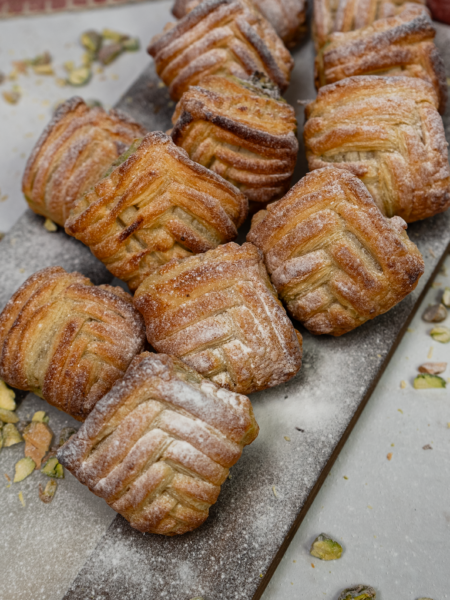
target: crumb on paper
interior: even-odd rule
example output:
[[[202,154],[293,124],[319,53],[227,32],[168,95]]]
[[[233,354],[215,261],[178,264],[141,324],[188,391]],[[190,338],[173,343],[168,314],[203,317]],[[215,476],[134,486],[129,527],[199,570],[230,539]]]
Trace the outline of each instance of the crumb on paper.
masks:
[[[390,461],[391,461],[393,455],[392,453],[388,453],[387,456],[387,460]]]
[[[279,497],[275,486],[272,486],[272,490],[275,497],[278,499]]]
[[[428,445],[423,446],[423,450],[431,450],[433,449],[431,445],[430,444],[426,444]]]
[[[348,480],[348,477],[344,475],[343,478],[346,480]]]
[[[26,504],[24,499],[22,491],[21,490],[18,494],[19,499],[23,507],[25,508]]]
[[[414,328],[409,327],[408,329],[407,327],[407,332],[412,333],[415,331]]]
[[[428,250],[430,255],[434,258],[437,256],[435,254],[431,247]]]
[[[407,382],[404,380],[402,380],[400,384],[400,388],[403,389],[405,389],[407,386]]]
[[[374,508],[370,505],[368,505],[368,508],[372,510]]]
[[[440,288],[442,286],[442,282],[433,282],[432,287],[435,288]]]
[[[56,232],[58,228],[57,229],[57,225],[51,220],[52,219],[46,218],[44,224],[44,228],[49,232]]]
[[[290,440],[292,439],[288,436],[284,436],[284,439],[288,442],[292,441]]]
[[[315,568],[315,567],[314,563],[311,563],[311,567],[314,568]]]
[[[432,348],[431,346],[427,356],[428,359],[431,359],[433,354],[433,348],[434,350],[433,345]]]
[[[395,444],[393,443],[391,443],[391,447],[395,447]]]

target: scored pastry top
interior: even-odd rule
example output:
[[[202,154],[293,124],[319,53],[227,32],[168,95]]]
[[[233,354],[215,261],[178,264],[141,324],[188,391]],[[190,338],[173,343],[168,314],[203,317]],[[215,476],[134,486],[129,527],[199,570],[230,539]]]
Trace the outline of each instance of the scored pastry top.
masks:
[[[190,85],[195,85],[206,76],[216,74],[228,74],[248,79],[255,71],[264,72],[283,92],[288,86],[294,60],[270,24],[254,7],[250,0],[205,0],[176,24],[152,40],[147,50],[154,58],[157,72],[169,89],[172,98],[178,101]]]
[[[388,219],[382,215],[364,185],[353,175],[343,170],[332,168],[325,168],[310,173],[297,183],[283,199],[268,206],[267,210],[256,213],[247,239],[255,244],[264,254],[266,264],[274,285],[293,317],[301,321],[312,333],[339,335],[347,332],[393,307],[415,288],[424,268],[423,260],[418,249],[408,238],[404,221],[398,217]]]
[[[244,446],[255,440],[259,431],[249,398],[219,388],[176,358],[162,354],[157,355],[146,352],[135,358],[125,376],[97,405],[81,429],[58,452],[59,461],[94,493],[103,498],[138,530],[166,535],[182,534],[196,528],[206,520],[210,506],[216,502],[222,484],[228,476],[229,468],[239,460]]]
[[[401,75],[420,78],[433,84],[439,98],[439,112],[444,113],[448,93],[444,64],[439,52],[433,42],[436,32],[430,19],[421,6],[411,3],[397,16],[375,21],[372,25],[352,32],[331,34],[326,45],[318,53],[316,59],[316,86],[318,87],[338,81],[351,76],[377,74],[383,72],[384,75]]]
[[[265,202],[281,197],[288,189],[297,158],[298,144],[296,133],[297,125],[294,109],[280,98],[278,88],[262,75],[255,75],[250,82],[233,77],[213,76],[203,79],[198,86],[194,86],[184,93],[176,108],[172,121],[174,125],[171,135],[175,143],[187,151],[191,159],[216,172],[240,189],[249,200]]]
[[[181,258],[194,253],[204,252],[234,238],[248,211],[248,201],[236,188],[214,173],[190,160],[185,151],[177,147],[168,136],[160,132],[154,132],[147,135],[138,146],[130,149],[123,158],[123,162],[115,168],[78,202],[66,224],[66,231],[90,247],[95,256],[101,260],[114,275],[127,282],[133,291],[148,275],[173,258]]]
[[[133,142],[136,138],[145,136],[145,130],[122,112],[114,110],[107,112],[101,107],[89,107],[80,97],[73,97],[59,107],[37,142],[28,160],[22,182],[23,192],[30,207],[33,211],[49,218],[63,227],[71,209],[78,198],[100,179],[105,171]]]
[[[311,170],[328,166],[333,166],[349,170],[364,182],[379,208],[387,217],[397,215],[410,222],[429,217],[445,210],[450,204],[450,173],[444,127],[437,109],[438,98],[432,85],[420,79],[408,77],[357,76],[345,79],[320,89],[316,100],[306,106],[305,112],[307,120],[304,129],[304,136],[308,163]]]
[[[8,384],[20,389],[34,392],[61,410],[80,420],[84,420],[95,404],[125,372],[134,356],[143,349],[145,338],[144,322],[133,306],[132,297],[123,290],[106,285],[95,287],[89,279],[78,273],[67,273],[60,267],[49,267],[38,272],[29,278],[12,297],[0,315],[0,377]]]
[[[135,294],[134,303],[143,315],[146,322],[148,340],[156,350],[178,356],[193,368],[219,385],[240,393],[249,393],[277,385],[293,377],[301,367],[301,336],[295,331],[270,282],[260,253],[254,245],[229,243],[203,254],[167,264],[143,282]]]

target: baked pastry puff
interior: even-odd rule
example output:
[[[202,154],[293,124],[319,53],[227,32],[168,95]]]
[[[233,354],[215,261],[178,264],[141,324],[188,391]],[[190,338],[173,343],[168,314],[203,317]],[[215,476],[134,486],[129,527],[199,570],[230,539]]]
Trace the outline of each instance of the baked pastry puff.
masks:
[[[293,59],[271,25],[255,8],[250,0],[205,0],[177,23],[153,39],[147,51],[154,58],[157,73],[168,87],[171,97],[178,101],[189,86],[197,84],[208,75],[233,75],[246,79],[256,71],[264,73],[283,91],[288,87],[291,71],[293,67]]]
[[[369,26],[376,20],[395,16],[410,8],[411,4],[416,5],[422,10],[424,14],[428,14],[426,7],[426,0],[313,0],[313,36],[317,49],[322,47],[327,41],[328,35],[334,32],[345,32],[352,31]]]
[[[78,202],[66,223],[66,232],[86,244],[114,275],[127,283],[131,290],[135,290],[146,277],[173,258],[182,258],[194,253],[204,252],[236,237],[238,228],[247,216],[249,202],[236,188],[214,173],[190,160],[185,151],[177,147],[168,136],[160,132],[149,133],[145,138],[127,151],[121,165],[117,167]]]
[[[348,78],[320,89],[316,100],[306,106],[304,136],[308,162],[311,170],[331,166],[349,170],[364,182],[379,208],[387,217],[400,216],[407,222],[417,221],[444,211],[450,206],[450,171],[447,152],[447,144],[442,120],[437,110],[439,103],[436,93],[432,85],[420,79],[407,77],[360,76]]]
[[[254,75],[251,82],[232,77],[214,76],[203,79],[198,86],[194,86],[184,93],[176,108],[173,118],[172,138],[176,144],[186,150],[191,159],[219,174],[243,192],[250,201],[266,202],[280,198],[288,189],[297,159],[298,145],[296,134],[297,125],[294,109],[279,96],[278,88],[263,76]]]
[[[97,402],[125,372],[134,357],[143,350],[145,339],[144,321],[133,306],[131,296],[121,289],[107,285],[94,286],[89,279],[78,273],[68,273],[60,267],[49,267],[36,273],[27,280],[12,297],[0,315],[0,377],[8,384],[19,389],[33,392],[61,410],[81,421],[85,419]]]
[[[134,359],[125,376],[96,406],[83,426],[58,452],[58,459],[76,478],[128,520],[132,526],[140,531],[171,536],[188,532],[198,527],[207,519],[210,506],[215,503],[231,466],[240,458],[244,447],[255,440],[259,431],[249,398],[219,388],[205,379],[178,359],[162,354],[157,355],[145,352]]]
[[[23,192],[30,207],[36,213],[44,216],[63,226],[71,209],[78,198],[100,179],[109,166],[132,144],[135,139],[145,136],[145,130],[123,113],[113,110],[107,112],[101,107],[89,108],[81,98],[73,97],[62,104],[57,110],[36,144],[28,160],[22,183]]]
[[[424,262],[418,249],[409,239],[405,231],[406,223],[399,217],[387,218],[382,215],[364,185],[352,174],[344,170],[328,167],[310,173],[296,184],[285,197],[255,215],[247,239],[256,245],[264,254],[266,264],[273,283],[290,314],[314,334],[328,334],[339,336],[391,309],[415,288],[424,270]]]
[[[320,50],[316,58],[316,88],[335,82],[351,76],[383,73],[383,75],[399,75],[422,78],[433,85],[439,99],[439,112],[444,114],[447,98],[447,84],[444,63],[433,41],[436,33],[431,21],[420,6],[412,4],[397,16],[375,21],[372,25],[352,32],[331,34],[326,45]]]
[[[262,255],[254,245],[247,243],[242,246],[230,243],[200,255],[167,264],[145,280],[138,289],[134,298],[135,305],[143,315],[146,323],[148,341],[156,350],[177,356],[202,375],[220,386],[238,393],[250,393],[280,384],[292,378],[300,369],[302,354],[302,337],[294,329],[271,284],[264,266]]]
[[[279,36],[288,48],[294,47],[302,38],[306,32],[307,28],[306,23],[306,12],[307,0],[252,0],[254,5],[271,24]],[[181,19],[204,0],[176,0],[173,7],[172,12],[176,18]]]

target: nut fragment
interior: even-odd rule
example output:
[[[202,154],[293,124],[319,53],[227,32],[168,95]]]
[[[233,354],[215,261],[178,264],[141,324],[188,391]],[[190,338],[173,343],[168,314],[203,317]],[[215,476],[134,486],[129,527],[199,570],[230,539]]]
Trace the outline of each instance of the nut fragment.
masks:
[[[15,396],[15,392],[10,388],[0,379],[0,409],[4,409],[9,411],[13,411],[16,409]]]
[[[443,294],[441,302],[444,305],[448,308],[450,308],[450,288],[448,287],[446,287]]]
[[[428,307],[424,312],[422,316],[422,319],[427,322],[440,322],[444,321],[447,317],[447,311],[444,305],[439,303]]]
[[[445,372],[447,367],[447,363],[443,362],[429,362],[421,365],[418,369],[419,373],[424,373],[432,375],[437,375]]]
[[[77,433],[77,429],[70,427],[62,428],[59,439],[58,447],[60,447],[65,443],[74,435]]]
[[[52,62],[52,58],[49,52],[47,51],[42,54],[37,56],[33,59],[31,59],[27,62],[34,67],[34,66],[47,65],[51,63]]]
[[[101,35],[97,32],[93,30],[89,30],[81,34],[80,40],[82,45],[89,51],[94,54],[97,54],[101,47],[103,39]]]
[[[418,389],[446,388],[446,384],[445,380],[441,377],[437,375],[425,374],[416,376],[414,380],[414,388]]]
[[[18,443],[23,442],[23,439],[14,424],[10,423],[3,426],[3,447],[9,447]]]
[[[2,95],[4,99],[7,103],[12,104],[12,105],[17,104],[21,97],[21,94],[17,91],[4,91]]]
[[[376,599],[376,592],[372,587],[364,585],[358,585],[351,588],[346,588],[340,595],[338,600],[359,600]]]
[[[32,422],[25,430],[23,436],[25,440],[25,456],[32,458],[35,463],[37,468],[40,468],[42,460],[48,451],[53,437],[53,435],[48,425],[42,422]]]
[[[75,86],[81,86],[87,84],[91,78],[92,72],[89,67],[84,66],[82,67],[73,69],[69,73],[67,81],[70,85]]]
[[[53,68],[50,64],[44,64],[40,65],[37,65],[33,66],[33,70],[35,74],[40,75],[53,75],[55,74]]]
[[[39,483],[39,497],[42,502],[47,503],[51,502],[55,494],[58,483],[53,479],[46,484],[45,489]]]
[[[38,411],[33,415],[32,420],[32,422],[47,423],[49,422],[49,417],[46,415],[45,411]]]
[[[423,446],[423,450],[431,450],[433,449],[431,445],[430,444],[426,444],[428,445]]]
[[[446,327],[442,326],[440,327],[436,327],[431,330],[430,334],[433,339],[441,343],[449,343],[450,341],[450,329]]]
[[[310,550],[310,554],[315,557],[326,561],[339,559],[342,554],[342,547],[339,543],[335,541],[329,536],[325,534],[320,534],[314,541],[312,545]]]
[[[115,42],[102,47],[98,54],[98,58],[101,63],[105,65],[111,64],[124,50],[123,43]]]
[[[106,39],[110,40],[113,42],[122,42],[128,39],[129,37],[128,35],[117,32],[116,31],[107,28],[103,29],[102,34],[102,35],[104,39]]]
[[[35,462],[29,457],[26,457],[21,459],[16,463],[15,468],[15,474],[13,482],[15,483],[23,481],[27,477],[35,470],[36,466]]]
[[[62,465],[61,465],[56,457],[54,457],[49,459],[41,470],[42,473],[50,477],[57,478],[64,478],[64,470]]]
[[[18,416],[13,412],[11,410],[7,410],[2,408],[0,408],[0,421],[4,422],[5,423],[17,423],[19,420]]]
[[[132,51],[130,52],[138,51],[140,48],[140,42],[138,38],[130,38],[121,43],[123,47],[126,51]]]
[[[51,220],[52,219],[46,218],[44,223],[44,227],[47,231],[52,232],[58,231],[57,230],[57,225]]]

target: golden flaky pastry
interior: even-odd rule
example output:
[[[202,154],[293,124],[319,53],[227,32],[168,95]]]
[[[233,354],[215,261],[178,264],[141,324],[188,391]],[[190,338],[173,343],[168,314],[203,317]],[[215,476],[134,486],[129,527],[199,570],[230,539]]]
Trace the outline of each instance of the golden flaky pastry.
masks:
[[[328,166],[333,166],[346,169],[358,176],[366,185],[381,211],[388,217],[398,215],[408,222],[426,218],[446,210],[450,203],[450,171],[447,153],[447,145],[442,120],[437,111],[438,100],[432,85],[418,78],[400,77],[359,76],[346,79],[320,89],[317,99],[306,107],[307,120],[304,130],[305,143],[309,166],[311,170]]]
[[[28,160],[22,183],[23,192],[30,207],[33,211],[46,217],[63,226],[76,200],[102,177],[107,168],[130,146],[135,139],[145,135],[145,130],[122,113],[114,110],[107,112],[99,107],[89,108],[81,98],[75,97],[68,100],[57,109],[53,117],[36,144]]]
[[[333,168],[325,168],[309,174],[293,187],[283,199],[255,215],[248,238],[263,251],[267,267],[274,285],[293,317],[301,321],[312,333],[339,336],[389,310],[414,289],[424,270],[424,263],[419,251],[405,233],[406,223],[398,217],[388,219],[382,215],[364,185],[351,173]]]
[[[89,246],[94,255],[101,260],[114,275],[128,283],[133,291],[150,274],[173,258],[182,258],[194,253],[204,252],[234,238],[248,211],[248,201],[236,188],[214,173],[190,160],[185,151],[177,147],[166,134],[155,132],[147,135],[137,148],[132,147],[123,157],[124,162],[96,185],[94,189],[78,202],[66,224],[66,231]]]
[[[444,113],[447,97],[447,84],[444,64],[439,52],[434,43],[435,30],[430,19],[423,11],[419,5],[410,5],[409,9],[394,17],[379,20],[367,27],[353,32],[333,34],[329,36],[328,42],[319,52],[316,58],[316,87],[336,82],[350,76],[378,74],[389,75],[400,75],[420,78],[431,83],[434,87],[439,99],[439,112]]]
[[[219,388],[174,357],[144,353],[134,359],[124,378],[100,401],[79,431],[58,452],[59,461],[96,495],[104,498],[111,507],[122,515],[139,531],[173,536],[191,531],[199,526],[207,519],[210,506],[215,503],[231,466],[238,461],[245,445],[250,444],[257,437],[259,429],[248,398]]]
[[[146,319],[147,339],[156,350],[177,356],[201,374],[221,386],[239,393],[249,393],[277,385],[292,378],[300,368],[302,353],[300,334],[295,331],[270,282],[259,250],[252,244],[239,245],[231,243],[203,254],[180,261],[173,261],[145,280],[136,292],[134,303]]]
[[[396,16],[414,5],[422,10],[424,14],[428,14],[426,7],[426,0],[313,0],[313,35],[317,49],[321,47],[326,43],[329,34],[335,32],[346,32],[356,30],[371,25],[375,20]]]
[[[270,80],[258,80],[256,75],[251,83],[240,79],[220,76],[213,76],[203,80],[199,86],[193,86],[185,93],[177,106],[173,119],[172,138],[176,144],[186,150],[191,159],[219,174],[240,189],[250,201],[265,202],[279,198],[288,190],[296,162],[298,150],[296,132],[297,125],[294,109],[278,96],[277,89],[270,85]]]
[[[89,279],[78,273],[67,273],[60,267],[51,267],[39,271],[27,280],[12,297],[0,315],[0,377],[11,386],[33,392],[61,410],[80,420],[84,420],[97,402],[125,372],[134,356],[142,351],[145,341],[144,321],[133,306],[131,296],[121,289],[105,285],[95,287]]]
[[[304,35],[307,29],[306,22],[306,0],[252,0],[254,5],[261,13],[272,25],[279,36],[288,48],[296,45]],[[176,0],[173,7],[172,12],[176,18],[182,18],[202,2],[204,0]]]
[[[228,74],[246,79],[256,71],[265,73],[283,91],[287,88],[293,66],[293,59],[271,25],[254,7],[249,0],[205,0],[176,24],[152,40],[148,51],[154,58],[157,72],[169,89],[171,97],[178,101],[190,85],[197,85],[205,76]]]

